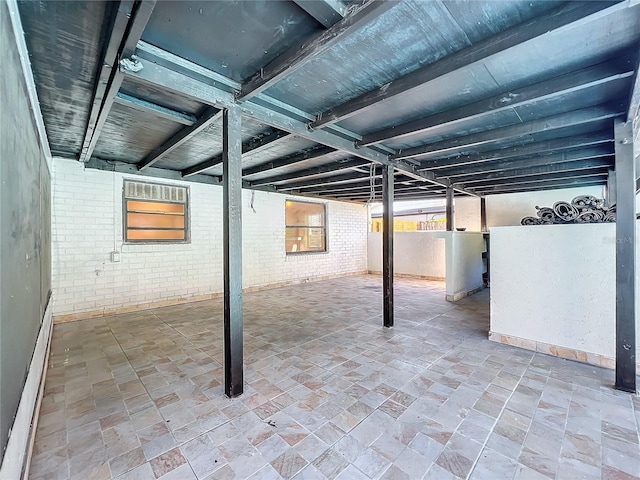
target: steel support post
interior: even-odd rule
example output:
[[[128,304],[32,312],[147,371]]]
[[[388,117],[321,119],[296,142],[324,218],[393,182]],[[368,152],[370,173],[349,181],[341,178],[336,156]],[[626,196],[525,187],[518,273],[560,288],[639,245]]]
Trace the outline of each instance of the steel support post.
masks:
[[[394,223],[393,212],[394,190],[394,174],[393,167],[386,165],[382,167],[383,175],[383,278],[383,323],[384,327],[392,327],[394,324],[394,289],[393,284],[394,276],[393,253]]]
[[[229,397],[237,397],[243,393],[243,303],[242,280],[242,170],[241,111],[239,107],[234,106],[224,110],[223,115],[223,193],[224,255],[224,350],[225,394]]]
[[[487,229],[487,219],[486,202],[486,198],[481,196],[480,201],[480,210],[481,228],[481,232],[487,233],[485,232],[489,231]]]
[[[454,191],[452,186],[448,186],[446,190],[446,207],[445,205],[446,210],[445,214],[446,218],[446,231],[454,231]]]
[[[636,352],[635,271],[636,212],[635,167],[633,155],[633,134],[631,121],[625,123],[617,119],[614,124],[616,179],[616,203],[617,207],[616,232],[616,360],[615,385],[616,389],[636,393]]]

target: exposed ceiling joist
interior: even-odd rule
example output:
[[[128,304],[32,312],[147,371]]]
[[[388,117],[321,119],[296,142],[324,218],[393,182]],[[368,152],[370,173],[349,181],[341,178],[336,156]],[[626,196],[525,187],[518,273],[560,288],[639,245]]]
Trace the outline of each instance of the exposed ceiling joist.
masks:
[[[436,62],[421,68],[398,79],[322,113],[310,124],[310,128],[320,128],[352,116],[380,102],[409,91],[454,71],[475,63],[482,62],[496,54],[543,35],[548,35],[570,24],[578,25],[592,20],[597,16],[602,16],[629,6],[629,2],[625,1],[611,7],[609,3],[591,2],[569,3],[535,18],[527,21],[459,51]]]
[[[109,33],[109,37],[97,79],[88,121],[82,144],[79,160],[85,163],[89,160],[97,143],[114,101],[122,83],[124,76],[120,70],[119,63],[121,59],[130,57],[133,53],[155,6],[156,0],[138,0],[134,2],[127,0],[119,3],[112,27]]]
[[[445,126],[460,124],[471,121],[480,121],[500,112],[549,100],[557,96],[583,91],[595,86],[628,79],[635,72],[632,68],[622,73],[610,64],[600,64],[513,91],[507,91],[493,97],[400,125],[364,135],[361,141],[357,141],[355,145],[366,146],[375,144],[391,139],[395,139],[412,135],[435,133]]]
[[[606,158],[602,159],[598,159],[549,164],[525,168],[517,168],[487,173],[481,172],[474,175],[470,175],[456,178],[455,182],[467,185],[472,188],[474,184],[499,179],[517,178],[528,177],[522,179],[525,181],[532,176],[543,175],[557,173],[566,173],[570,174],[574,172],[578,175],[582,170],[603,169],[611,169],[613,165],[612,159]]]
[[[328,173],[350,170],[356,167],[371,164],[368,161],[360,159],[352,159],[344,161],[340,161],[329,164],[298,171],[249,182],[256,186],[273,184],[311,177]]]
[[[337,198],[347,197],[362,196],[370,197],[371,190],[357,189],[352,190],[319,192],[317,193],[333,196]],[[394,194],[410,192],[417,193],[431,193],[444,190],[442,187],[425,187],[423,188],[415,186],[412,187],[408,186],[402,187],[394,187]],[[382,186],[378,185],[373,191],[374,193],[374,197],[381,198],[382,190]]]
[[[317,179],[313,179],[305,180],[276,187],[277,192],[278,191],[297,190],[306,187],[343,184],[354,182],[358,182],[370,178],[368,175],[357,173],[349,173],[329,177],[325,177]],[[375,176],[375,178],[381,177],[381,174]]]
[[[143,170],[151,166],[172,151],[184,144],[222,118],[222,111],[210,106],[197,120],[193,125],[185,127],[180,130],[168,139],[160,146],[149,154],[139,163],[138,168]]]
[[[149,167],[142,173],[134,164],[115,161],[109,161],[93,157],[85,164],[87,168],[133,175],[139,175],[161,179],[176,180],[184,181],[185,180],[181,175],[179,171],[169,169],[154,167]],[[222,180],[220,176],[202,175],[195,174],[188,178],[189,182],[199,183],[222,186]],[[242,188],[247,189],[270,192],[275,192],[276,188],[269,186],[252,186],[247,182],[243,182]],[[301,192],[297,195],[319,198],[316,195],[308,194]]]
[[[486,131],[407,149],[390,156],[393,159],[404,159],[416,157],[432,157],[442,155],[449,155],[461,150],[471,147],[475,148],[500,143],[508,140],[544,132],[548,132],[574,126],[596,122],[613,118],[623,114],[624,108],[620,102],[613,105],[603,105],[585,108],[535,120]]]
[[[436,198],[445,198],[446,192],[446,188],[441,188],[443,189],[425,192],[421,191],[409,192],[400,192],[394,195],[394,201],[407,200],[420,200]],[[340,197],[340,200],[346,199],[359,202],[369,202],[369,196],[361,195],[355,195],[350,197]],[[379,197],[372,199],[372,203],[377,203],[383,200]]]
[[[344,17],[347,9],[345,4],[338,0],[293,0],[296,4],[314,18],[326,28],[330,28],[332,26]]]
[[[347,152],[355,156],[381,164],[393,166],[397,170],[414,178],[430,183],[446,187],[448,183],[447,179],[440,180],[432,172],[417,172],[415,165],[402,161],[390,160],[387,153],[371,147],[355,148],[354,139],[349,138],[345,135],[328,130],[309,130],[305,121],[299,119],[261,104],[250,101],[240,105],[243,113],[264,123],[323,145]],[[206,104],[222,108],[235,105],[233,94],[208,83],[196,79],[162,65],[153,63],[144,59],[139,59],[144,68],[137,72],[127,71],[126,73],[139,81],[144,82],[176,92]],[[184,69],[184,64],[189,62],[182,59],[181,66],[175,68]],[[162,62],[167,63],[171,57],[176,57],[169,54]],[[463,193],[474,194],[457,189]]]
[[[459,167],[453,167],[441,171],[453,182],[457,181],[457,177],[468,175],[485,175],[489,172],[491,172],[521,168],[529,168],[568,162],[572,162],[603,158],[610,158],[613,154],[613,149],[609,146],[597,146],[599,147],[581,149],[561,152],[547,155],[509,160],[501,160],[494,162],[487,162],[480,164],[463,165]]]
[[[183,125],[190,126],[196,123],[197,119],[195,116],[176,111],[147,101],[133,96],[118,92],[114,101],[117,104],[125,106],[144,113],[149,113],[157,117],[172,121]]]
[[[237,96],[237,100],[245,101],[276,83],[297,70],[303,65],[354,33],[396,4],[396,2],[388,1],[369,0],[353,10],[345,17],[325,31],[299,45],[294,46],[255,73],[248,81],[243,84]]]
[[[272,129],[244,143],[242,147],[243,154],[260,150],[277,141],[288,138],[292,135],[287,132],[276,129]],[[201,173],[222,163],[223,159],[222,153],[221,153],[213,157],[197,164],[182,171],[182,176],[187,177]]]
[[[336,150],[330,147],[320,146],[290,155],[284,157],[251,167],[242,170],[243,177],[249,176],[271,170],[280,168],[303,161],[318,158],[335,152]]]
[[[241,84],[237,81],[201,66],[172,53],[143,41],[139,41],[136,50],[136,54],[139,58],[167,68],[203,82],[227,93],[232,93],[240,90]],[[259,93],[252,98],[251,102],[266,108],[267,110],[281,113],[288,117],[299,120],[305,123],[311,121],[315,116],[286,103],[269,96],[264,93]],[[329,129],[334,133],[350,139],[357,140],[362,137],[352,132],[336,125]],[[391,149],[387,149],[387,153],[391,153]]]
[[[489,195],[526,192],[536,191],[553,190],[568,188],[580,188],[598,186],[603,186],[606,182],[606,178],[585,177],[571,180],[563,179],[545,183],[532,183],[534,184],[525,183],[518,185],[498,186],[479,188],[478,191],[485,195]]]
[[[634,78],[632,82],[629,94],[628,109],[626,116],[626,122],[633,120],[635,114],[640,113],[640,77],[639,73],[640,67],[640,41],[635,48],[636,53]]]
[[[606,131],[593,134],[586,134],[562,138],[525,145],[489,151],[476,154],[460,155],[452,157],[421,161],[420,170],[433,169],[448,169],[449,167],[466,166],[474,169],[478,167],[473,164],[535,155],[562,150],[609,144],[613,142],[613,135],[612,131]]]
[[[298,190],[307,192],[312,193],[339,193],[347,191],[364,190],[371,190],[371,182],[367,181],[366,183],[352,183],[335,186],[328,185],[328,186],[315,187],[299,188]],[[374,177],[374,187],[377,188],[381,187],[381,182],[377,180],[380,177]]]
[[[524,185],[537,183],[544,184],[564,180],[570,180],[582,178],[586,178],[601,177],[607,179],[609,167],[598,168],[578,171],[569,171],[536,175],[530,175],[525,178],[519,177],[500,179],[482,181],[478,181],[472,184],[474,190],[482,190],[489,187],[505,185]]]
[[[127,174],[138,175],[173,180],[177,180],[184,181],[179,171],[164,168],[150,167],[141,172],[135,164],[115,161],[109,161],[93,157],[85,164],[87,168],[91,168],[100,170],[111,171]],[[220,177],[205,175],[194,175],[188,180],[197,183],[202,183],[212,185],[222,185]]]
[[[325,186],[316,186],[314,185],[298,187],[299,190],[310,191],[325,191],[329,190],[333,191],[337,191],[354,188],[370,188],[372,181],[376,185],[381,185],[380,180],[382,173],[380,169],[374,169],[373,178],[369,172],[361,172],[361,181],[333,185]],[[395,174],[395,185],[409,185],[427,189],[436,188],[443,188],[443,187],[422,182],[417,180],[404,178],[402,174]],[[359,172],[361,169],[354,168],[353,170]]]

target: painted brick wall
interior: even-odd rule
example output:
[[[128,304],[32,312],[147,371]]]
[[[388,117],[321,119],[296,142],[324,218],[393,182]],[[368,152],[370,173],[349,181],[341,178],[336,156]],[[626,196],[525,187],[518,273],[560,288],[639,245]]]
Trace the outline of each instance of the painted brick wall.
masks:
[[[109,311],[129,306],[143,306],[181,299],[198,298],[223,291],[222,241],[222,187],[182,182],[190,188],[190,228],[191,242],[187,244],[143,245],[122,244],[122,178],[133,178],[117,173],[85,169],[76,161],[55,159],[53,179],[53,208],[52,217],[54,314],[59,316],[87,312]],[[243,281],[245,288],[301,282],[320,278],[367,271],[367,209],[360,205],[327,201],[328,253],[285,255],[285,199],[295,197],[256,191],[254,201],[255,214],[250,207],[252,191],[243,191]],[[134,180],[171,184],[181,183],[136,176]],[[122,252],[120,263],[111,262],[109,253],[115,250]]]

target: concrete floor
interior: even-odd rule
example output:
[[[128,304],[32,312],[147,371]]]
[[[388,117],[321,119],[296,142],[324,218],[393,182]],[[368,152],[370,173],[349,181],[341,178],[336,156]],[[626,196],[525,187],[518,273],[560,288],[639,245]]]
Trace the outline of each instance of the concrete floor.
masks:
[[[640,477],[640,398],[612,390],[613,372],[488,341],[488,290],[453,304],[444,301],[444,283],[396,279],[396,328],[381,328],[381,277],[360,275],[245,295],[245,394],[233,401],[223,396],[222,302],[209,301],[59,325],[55,325],[50,363],[30,474],[31,479],[260,479],[513,479],[628,479]]]

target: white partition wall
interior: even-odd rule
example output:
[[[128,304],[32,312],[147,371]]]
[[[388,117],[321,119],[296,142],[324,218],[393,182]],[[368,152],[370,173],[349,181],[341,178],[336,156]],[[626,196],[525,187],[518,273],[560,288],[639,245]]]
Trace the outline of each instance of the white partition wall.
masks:
[[[615,224],[588,224],[584,225],[570,225],[495,227],[491,229],[491,314],[490,339],[496,341],[613,369],[615,353],[615,241]]]
[[[446,280],[446,298],[451,301],[455,301],[479,290],[483,285],[482,275],[483,269],[482,253],[484,248],[484,241],[481,233],[437,231],[433,232],[395,232],[394,237],[394,274],[405,275],[437,280]],[[378,232],[369,232],[368,237],[368,270],[373,273],[380,273],[382,269],[382,235]]]
[[[446,275],[445,243],[442,238],[442,232],[394,232],[394,274],[415,276],[435,280],[444,280]],[[378,232],[368,232],[368,270],[373,273],[382,273],[382,234]]]
[[[446,299],[450,301],[456,301],[474,293],[483,288],[483,280],[482,276],[484,267],[482,259],[482,253],[484,249],[484,241],[482,233],[470,232],[446,232],[446,248],[447,252],[446,271]]]

